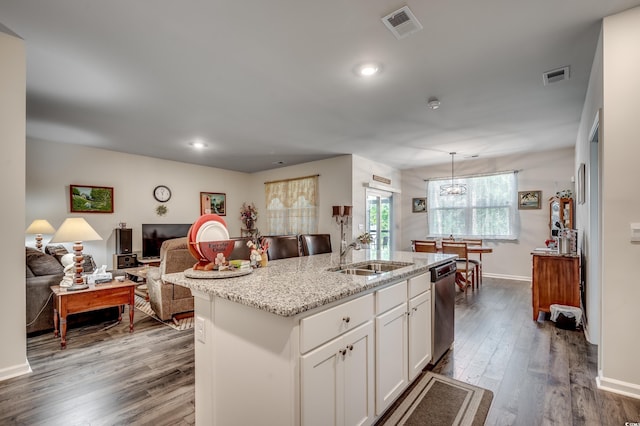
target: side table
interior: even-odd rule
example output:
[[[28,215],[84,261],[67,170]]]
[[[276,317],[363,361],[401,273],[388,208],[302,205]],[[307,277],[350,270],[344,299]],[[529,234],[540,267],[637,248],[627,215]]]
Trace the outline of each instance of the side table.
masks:
[[[50,287],[54,295],[54,310],[53,314],[54,326],[54,336],[59,337],[58,326],[60,324],[61,349],[66,348],[67,316],[72,314],[128,304],[129,306],[129,318],[130,320],[129,331],[133,332],[134,311],[135,301],[134,290],[137,284],[129,279],[122,282],[113,279],[110,283],[91,285],[86,289],[74,291],[69,291],[65,288],[58,286],[52,286]],[[117,320],[121,321],[122,317],[121,312]]]

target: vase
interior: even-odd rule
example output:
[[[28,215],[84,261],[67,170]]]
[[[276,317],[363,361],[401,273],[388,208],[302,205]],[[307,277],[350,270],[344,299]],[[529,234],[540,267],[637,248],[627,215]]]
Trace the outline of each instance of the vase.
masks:
[[[245,226],[247,230],[253,229],[253,220],[249,219],[248,219],[246,220],[245,221]]]
[[[260,265],[262,267],[266,267],[268,264],[268,256],[266,252],[265,252],[261,254],[261,258]]]

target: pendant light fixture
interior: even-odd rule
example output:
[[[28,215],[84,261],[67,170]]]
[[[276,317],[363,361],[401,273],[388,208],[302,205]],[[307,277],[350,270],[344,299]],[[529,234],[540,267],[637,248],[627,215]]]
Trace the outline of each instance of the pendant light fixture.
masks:
[[[440,188],[440,196],[455,195],[461,195],[466,194],[467,190],[467,186],[463,184],[455,184],[454,179],[454,157],[457,152],[450,152],[451,158],[451,184],[441,185]]]

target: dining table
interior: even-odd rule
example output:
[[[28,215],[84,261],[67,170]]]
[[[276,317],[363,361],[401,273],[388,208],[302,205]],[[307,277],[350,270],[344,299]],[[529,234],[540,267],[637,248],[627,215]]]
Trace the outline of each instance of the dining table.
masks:
[[[477,282],[479,286],[482,282],[482,254],[488,254],[493,252],[492,247],[485,246],[481,245],[473,245],[467,244],[467,253],[472,254],[480,254],[480,263],[476,265]],[[442,252],[442,246],[438,243],[437,248],[438,252]],[[466,242],[463,240],[458,241],[453,242]]]

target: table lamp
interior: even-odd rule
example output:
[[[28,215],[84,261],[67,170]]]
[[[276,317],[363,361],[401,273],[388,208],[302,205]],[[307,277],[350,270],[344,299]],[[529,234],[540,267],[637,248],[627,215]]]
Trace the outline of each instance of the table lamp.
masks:
[[[89,287],[84,282],[82,275],[83,271],[83,263],[84,259],[82,253],[83,248],[82,241],[89,241],[102,240],[102,238],[88,223],[83,217],[76,217],[74,218],[67,218],[62,224],[51,240],[50,242],[74,242],[73,248],[74,252],[74,284],[66,289],[71,291],[84,289]]]
[[[56,232],[55,228],[46,220],[34,220],[25,231],[26,234],[35,234],[36,246],[37,249],[42,251],[42,234],[52,234]]]

